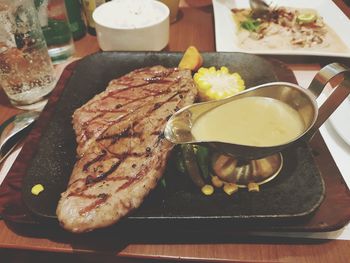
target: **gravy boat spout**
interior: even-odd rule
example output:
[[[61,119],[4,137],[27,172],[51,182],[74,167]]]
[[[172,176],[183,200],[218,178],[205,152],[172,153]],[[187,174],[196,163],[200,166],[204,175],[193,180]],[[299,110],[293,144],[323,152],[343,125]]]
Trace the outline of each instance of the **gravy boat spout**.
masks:
[[[184,144],[189,143],[200,144],[204,144],[220,152],[224,152],[237,158],[248,160],[253,159],[257,159],[277,153],[300,139],[310,139],[313,135],[323,123],[347,96],[350,92],[350,69],[337,63],[333,63],[326,66],[319,71],[311,83],[309,89],[305,89],[295,84],[286,82],[274,82],[261,85],[248,89],[236,95],[220,100],[198,103],[185,107],[174,114],[167,122],[164,133],[166,139],[175,144]],[[244,145],[230,141],[230,143],[224,141],[216,140],[205,141],[196,139],[192,132],[193,125],[202,115],[222,105],[247,97],[261,97],[274,99],[286,104],[295,110],[300,117],[304,125],[304,129],[292,139],[283,143],[270,146],[260,146]],[[316,100],[319,95],[329,81],[339,74],[343,74],[344,78],[338,86],[334,90],[319,109]],[[238,112],[227,112],[228,115],[241,114]]]

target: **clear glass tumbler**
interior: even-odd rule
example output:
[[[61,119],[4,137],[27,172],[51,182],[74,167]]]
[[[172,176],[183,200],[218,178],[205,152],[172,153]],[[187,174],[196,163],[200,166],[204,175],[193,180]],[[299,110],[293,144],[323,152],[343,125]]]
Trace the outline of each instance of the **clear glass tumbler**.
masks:
[[[39,18],[42,29],[47,45],[50,56],[54,64],[64,61],[73,55],[74,51],[74,45],[72,35],[69,24],[69,21],[65,5],[65,0],[34,0],[37,6]]]
[[[38,18],[37,11],[32,0],[1,0],[0,7],[0,85],[13,105],[19,108],[26,109],[34,109],[44,107],[47,95],[55,88],[56,81],[51,61],[40,25]]]

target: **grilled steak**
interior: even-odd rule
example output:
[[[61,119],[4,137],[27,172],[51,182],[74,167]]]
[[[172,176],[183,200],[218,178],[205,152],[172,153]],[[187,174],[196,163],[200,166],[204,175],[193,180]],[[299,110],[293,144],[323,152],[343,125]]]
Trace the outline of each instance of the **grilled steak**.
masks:
[[[66,229],[73,232],[84,232],[111,225],[140,205],[151,189],[155,187],[163,172],[171,149],[173,145],[164,139],[163,130],[167,120],[173,113],[183,106],[193,103],[196,95],[196,89],[192,80],[190,71],[174,68],[168,69],[161,66],[156,66],[150,68],[138,69],[118,79],[111,81],[105,91],[97,95],[76,111],[73,116],[73,125],[76,133],[78,145],[77,151],[78,159],[73,169],[67,189],[61,196],[56,212],[61,225]]]

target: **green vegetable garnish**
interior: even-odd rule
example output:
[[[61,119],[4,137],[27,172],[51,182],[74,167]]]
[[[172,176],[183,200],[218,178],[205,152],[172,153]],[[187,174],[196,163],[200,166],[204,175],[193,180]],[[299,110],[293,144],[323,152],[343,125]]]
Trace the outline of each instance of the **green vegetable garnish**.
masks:
[[[317,18],[316,14],[312,13],[313,12],[309,12],[307,13],[303,13],[297,16],[297,21],[301,24],[306,24],[315,22]]]
[[[183,157],[186,170],[187,173],[191,179],[194,183],[196,185],[201,188],[205,186],[205,182],[202,176],[200,169],[197,163],[195,150],[192,144],[182,144],[181,147]]]
[[[200,145],[196,145],[196,157],[198,165],[201,171],[204,178],[207,179],[209,178],[209,169],[208,165],[209,161],[209,152],[208,148]]]
[[[240,26],[245,29],[251,32],[255,32],[258,31],[260,24],[261,23],[257,20],[250,18],[249,18],[246,20],[241,22]]]

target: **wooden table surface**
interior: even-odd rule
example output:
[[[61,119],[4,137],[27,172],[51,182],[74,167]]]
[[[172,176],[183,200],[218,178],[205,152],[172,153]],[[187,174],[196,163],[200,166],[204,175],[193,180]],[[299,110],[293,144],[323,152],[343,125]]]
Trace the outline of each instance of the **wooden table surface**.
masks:
[[[164,244],[141,243],[137,244],[125,244],[121,246],[115,246],[114,250],[103,253],[97,250],[95,254],[83,254],[72,244],[62,241],[58,238],[52,238],[40,235],[26,234],[11,230],[11,226],[0,220],[0,262],[111,262],[153,262],[154,259],[163,260],[167,262],[181,260],[216,261],[243,262],[349,262],[350,254],[350,241],[333,240],[329,241],[260,238],[255,240],[251,238],[233,238],[224,242],[206,243],[197,242]],[[181,1],[181,7],[178,21],[171,25],[170,43],[164,51],[183,51],[190,45],[194,45],[201,51],[215,51],[214,19],[212,7],[192,7]],[[95,37],[87,34],[84,38],[75,42],[76,52],[74,57],[78,58],[100,51]],[[292,69],[319,69],[321,64],[327,63],[326,59],[318,61],[310,60],[305,61],[282,57],[281,59]],[[2,90],[0,90],[0,123],[20,111],[11,106]],[[334,2],[350,17],[350,8],[341,0]],[[63,65],[55,67],[58,73],[62,70]],[[54,253],[58,251],[66,253]]]

